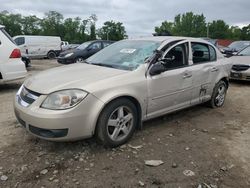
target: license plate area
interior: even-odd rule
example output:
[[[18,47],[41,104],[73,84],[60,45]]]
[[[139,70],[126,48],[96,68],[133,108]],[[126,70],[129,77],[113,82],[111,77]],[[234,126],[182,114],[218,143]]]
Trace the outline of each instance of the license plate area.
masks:
[[[242,74],[240,73],[231,73],[231,77],[234,78],[242,78]]]

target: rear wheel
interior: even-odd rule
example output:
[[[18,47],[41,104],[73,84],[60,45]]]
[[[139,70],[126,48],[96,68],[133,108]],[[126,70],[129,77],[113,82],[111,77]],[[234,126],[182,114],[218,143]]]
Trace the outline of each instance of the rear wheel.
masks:
[[[209,102],[209,106],[213,108],[217,108],[223,106],[223,105],[225,101],[227,90],[228,89],[226,84],[225,82],[221,80],[222,81],[220,81],[215,85],[211,99]]]
[[[51,52],[48,52],[47,56],[49,59],[53,59],[56,58],[56,53],[53,51],[49,51]]]
[[[138,122],[138,118],[136,106],[129,100],[124,98],[125,99],[119,99],[114,101],[107,105],[103,111],[100,115],[97,125],[97,136],[103,145],[110,147],[116,147],[123,144],[129,140],[132,136],[135,130],[136,126]]]

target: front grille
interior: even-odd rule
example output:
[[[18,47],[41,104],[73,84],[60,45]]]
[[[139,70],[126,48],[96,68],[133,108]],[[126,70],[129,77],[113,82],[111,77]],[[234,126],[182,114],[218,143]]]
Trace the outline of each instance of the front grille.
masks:
[[[249,65],[233,65],[232,68],[233,70],[238,71],[244,71],[249,69]]]
[[[40,96],[40,94],[32,91],[24,87],[23,87],[20,93],[20,95],[19,95],[21,100],[30,105],[31,104]]]

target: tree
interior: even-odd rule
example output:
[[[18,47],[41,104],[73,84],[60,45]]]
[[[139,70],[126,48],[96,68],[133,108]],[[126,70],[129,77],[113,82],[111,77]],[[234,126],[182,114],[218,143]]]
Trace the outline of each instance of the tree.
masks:
[[[206,36],[206,20],[203,14],[199,15],[197,13],[197,15],[192,12],[187,12],[187,13],[180,15],[182,14],[178,14],[174,19],[174,22],[165,21],[163,22],[162,23],[160,27],[155,27],[155,32],[159,35],[163,34],[161,33],[169,34],[177,36],[181,36],[198,37],[202,37]]]
[[[46,35],[58,36],[63,37],[64,28],[62,23],[63,19],[63,15],[55,11],[50,11],[47,13],[45,13],[45,18],[42,20],[41,24],[42,30],[41,34]]]
[[[192,12],[187,12],[187,13],[180,15],[180,14],[175,17],[174,22],[174,26],[173,31],[174,35],[186,36],[191,37],[202,37],[206,36],[206,20],[203,14],[199,15],[198,14],[196,15]]]
[[[106,40],[111,40],[116,41],[121,40],[128,37],[127,36],[126,33],[125,28],[121,22],[120,22],[109,21],[105,22],[103,26],[98,30],[98,35],[101,39]]]
[[[173,33],[174,26],[174,23],[172,22],[165,21],[163,22],[162,23],[160,27],[156,26],[155,29],[156,34],[159,35],[173,35],[174,31]]]
[[[209,26],[209,36],[210,38],[219,39],[226,39],[230,38],[230,34],[229,25],[228,25],[222,20],[215,20],[217,21],[213,21]]]
[[[35,35],[39,34],[40,30],[40,24],[41,20],[34,15],[30,16],[24,17],[22,19],[22,33],[26,35]]]
[[[241,33],[241,39],[244,40],[250,40],[250,23],[249,25],[242,28]]]
[[[3,11],[1,12],[0,13],[0,24],[4,25],[5,26],[8,33],[12,36],[14,36],[22,34],[22,16],[19,14],[11,14],[7,11]]]

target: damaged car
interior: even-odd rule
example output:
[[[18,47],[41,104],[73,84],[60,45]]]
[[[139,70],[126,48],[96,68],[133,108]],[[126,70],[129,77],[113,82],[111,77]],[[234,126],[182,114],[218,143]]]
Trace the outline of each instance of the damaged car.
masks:
[[[122,40],[109,46],[82,62],[45,71],[28,78],[20,88],[15,97],[15,114],[19,122],[29,133],[40,138],[53,141],[64,141],[84,139],[94,136],[106,146],[115,147],[125,143],[130,139],[137,128],[142,128],[142,122],[182,109],[202,103],[207,103],[213,108],[220,107],[224,104],[229,83],[228,81],[231,67],[230,59],[225,58],[212,44],[201,39],[178,37],[163,37],[153,37]]]

